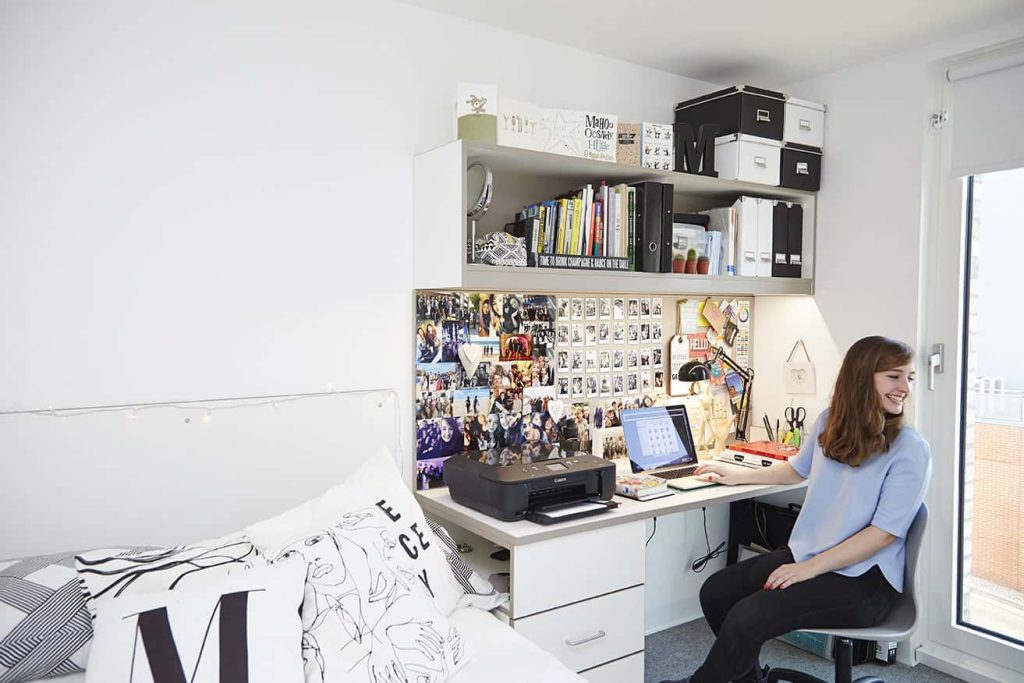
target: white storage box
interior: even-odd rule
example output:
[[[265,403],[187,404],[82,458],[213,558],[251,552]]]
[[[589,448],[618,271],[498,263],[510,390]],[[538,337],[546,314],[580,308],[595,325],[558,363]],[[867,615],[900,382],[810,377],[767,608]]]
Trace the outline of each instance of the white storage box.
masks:
[[[819,149],[823,147],[823,141],[825,110],[825,105],[795,98],[788,97],[785,104],[785,110],[783,142],[811,146]]]
[[[742,134],[734,134],[716,138],[715,166],[720,178],[778,186],[780,179],[781,155],[781,143],[775,140]]]

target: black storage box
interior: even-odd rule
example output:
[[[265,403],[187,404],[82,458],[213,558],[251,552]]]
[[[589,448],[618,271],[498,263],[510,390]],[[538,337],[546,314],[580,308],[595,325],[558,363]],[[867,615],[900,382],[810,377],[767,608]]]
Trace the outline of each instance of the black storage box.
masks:
[[[811,191],[818,191],[820,187],[820,180],[822,156],[822,150],[814,147],[792,143],[783,145],[781,156],[780,177],[780,185],[787,188]]]
[[[781,93],[745,85],[732,87],[679,103],[675,107],[675,123],[689,123],[696,134],[701,124],[718,124],[717,137],[739,133],[782,141],[784,130],[785,96]]]

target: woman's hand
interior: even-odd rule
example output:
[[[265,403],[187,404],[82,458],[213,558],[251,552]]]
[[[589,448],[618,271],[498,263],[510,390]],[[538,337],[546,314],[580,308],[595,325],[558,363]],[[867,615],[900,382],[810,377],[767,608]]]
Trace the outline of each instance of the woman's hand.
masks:
[[[727,485],[736,485],[750,483],[742,476],[746,473],[743,468],[726,464],[714,463],[706,463],[698,466],[694,472],[695,475],[712,482]]]
[[[813,578],[819,574],[808,561],[800,562],[782,565],[775,569],[769,577],[764,586],[765,590],[784,589],[792,585]]]

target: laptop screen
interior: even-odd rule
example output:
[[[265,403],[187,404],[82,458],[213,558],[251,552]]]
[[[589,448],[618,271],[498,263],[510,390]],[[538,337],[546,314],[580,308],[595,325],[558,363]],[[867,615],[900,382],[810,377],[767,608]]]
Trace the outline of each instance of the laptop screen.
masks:
[[[671,405],[623,411],[620,417],[629,458],[634,473],[650,470],[666,466],[689,465],[698,462],[685,406],[681,405]]]

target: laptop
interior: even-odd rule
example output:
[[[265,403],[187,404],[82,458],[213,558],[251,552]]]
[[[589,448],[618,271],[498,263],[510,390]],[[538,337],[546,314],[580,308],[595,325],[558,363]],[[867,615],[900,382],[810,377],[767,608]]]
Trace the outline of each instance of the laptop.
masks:
[[[714,485],[714,483],[695,476],[694,471],[698,465],[697,454],[685,405],[670,405],[621,411],[620,418],[632,473],[643,473],[665,479],[671,488],[685,490]]]

